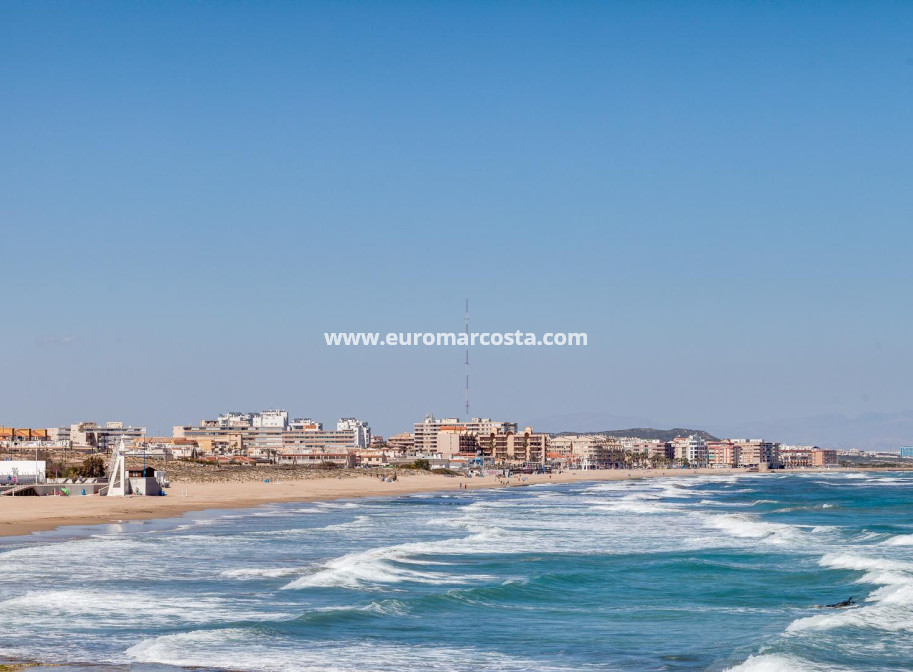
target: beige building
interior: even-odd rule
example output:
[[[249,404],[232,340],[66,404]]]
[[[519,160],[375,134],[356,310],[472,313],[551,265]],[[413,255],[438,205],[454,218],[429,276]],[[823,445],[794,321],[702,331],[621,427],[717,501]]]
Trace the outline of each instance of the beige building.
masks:
[[[493,433],[506,434],[512,432],[517,433],[517,424],[509,422],[499,422],[486,418],[473,418],[467,422],[463,422],[456,418],[435,418],[434,414],[429,414],[422,422],[414,423],[414,448],[417,452],[425,454],[433,454],[437,448],[437,435],[445,427],[458,428],[462,431],[479,436],[487,436]]]
[[[173,428],[173,437],[196,440],[204,454],[221,455],[230,454],[273,459],[277,453],[302,453],[313,450],[333,449],[344,451],[367,448],[366,441],[370,441],[370,430],[367,423],[349,418],[341,419],[335,430],[324,429],[322,424],[308,419],[297,419],[288,424],[286,411],[270,411],[259,414],[231,413],[222,415],[216,420],[204,420],[197,426],[177,426]]]
[[[711,441],[707,442],[709,463],[711,467],[738,467],[740,463],[741,451],[741,446],[734,444],[729,438],[717,441]]]
[[[521,432],[491,432],[487,434],[480,434],[475,437],[478,451],[484,459],[490,461],[499,466],[509,466],[514,468],[527,467],[537,468],[546,465],[550,439],[549,435],[533,432],[532,427],[527,427]]]
[[[643,439],[631,437],[625,437],[620,439],[623,449],[633,456],[639,463],[645,463],[654,462],[658,460],[672,459],[673,455],[670,445],[665,442],[654,439]]]
[[[479,443],[476,435],[469,432],[458,426],[444,426],[437,434],[435,454],[439,455],[443,458],[448,459],[458,454],[475,454],[479,449]]]
[[[739,457],[739,466],[744,467],[754,467],[767,466],[773,468],[777,467],[779,463],[779,445],[771,442],[765,441],[761,439],[732,439],[732,444],[738,447],[740,452]]]
[[[329,449],[316,449],[305,451],[280,453],[277,457],[277,463],[282,464],[301,465],[315,467],[331,466],[344,467],[352,467],[356,466],[357,457],[354,451],[344,451]]]
[[[585,469],[595,469],[624,468],[626,464],[626,455],[624,447],[620,440],[599,435],[568,435],[552,439],[549,450],[553,454],[565,456],[568,465]]]
[[[779,452],[779,459],[781,464],[786,468],[795,468],[828,467],[837,465],[837,455],[836,450],[821,449],[816,446],[795,446],[785,447],[781,446]]]
[[[390,436],[387,441],[388,446],[399,454],[404,455],[413,452],[415,443],[413,434],[409,433],[398,433]]]
[[[673,459],[689,466],[700,468],[708,466],[708,446],[706,441],[699,436],[693,435],[686,437],[677,437],[672,441]]]

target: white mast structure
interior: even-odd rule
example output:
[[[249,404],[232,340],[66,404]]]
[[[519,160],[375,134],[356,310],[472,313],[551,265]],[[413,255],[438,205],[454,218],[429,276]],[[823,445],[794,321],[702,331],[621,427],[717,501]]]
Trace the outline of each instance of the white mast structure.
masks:
[[[469,374],[470,369],[469,352],[469,302],[466,298],[465,305],[465,315],[464,313],[466,339],[465,362],[465,418],[466,422],[470,422],[470,397]]]
[[[122,437],[116,448],[112,459],[113,465],[110,471],[107,496],[122,497],[127,495],[128,486],[126,477],[125,460],[124,454],[125,445]]]

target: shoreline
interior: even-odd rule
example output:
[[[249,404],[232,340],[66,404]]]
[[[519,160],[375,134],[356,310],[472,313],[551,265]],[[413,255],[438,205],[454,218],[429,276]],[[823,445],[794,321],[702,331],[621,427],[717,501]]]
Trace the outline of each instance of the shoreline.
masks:
[[[394,496],[426,492],[445,492],[466,486],[469,490],[528,486],[537,484],[637,480],[648,478],[687,477],[757,473],[742,469],[713,469],[614,470],[570,471],[561,473],[514,476],[507,485],[495,476],[469,478],[421,473],[399,472],[395,482],[383,482],[379,478],[363,475],[299,479],[272,482],[250,481],[219,483],[174,482],[168,489],[166,497],[142,497],[110,498],[95,496],[0,497],[0,537],[24,536],[71,526],[114,524],[138,520],[175,518],[190,512],[225,509],[246,509],[278,503],[327,501],[358,498]],[[788,472],[759,472],[771,474],[843,471],[847,469],[808,469]]]

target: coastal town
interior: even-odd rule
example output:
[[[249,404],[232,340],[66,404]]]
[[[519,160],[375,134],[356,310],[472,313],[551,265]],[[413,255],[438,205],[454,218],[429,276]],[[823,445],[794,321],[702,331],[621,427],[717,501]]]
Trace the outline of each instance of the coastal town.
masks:
[[[51,428],[0,427],[0,488],[75,475],[73,465],[83,463],[90,457],[102,458],[108,472],[110,458],[118,447],[127,459],[176,465],[181,462],[204,465],[267,467],[290,466],[320,469],[416,468],[450,474],[511,473],[515,474],[622,469],[740,469],[752,471],[835,467],[838,463],[838,451],[819,447],[788,445],[758,438],[715,438],[701,432],[665,439],[599,434],[535,432],[531,427],[520,428],[516,422],[477,418],[466,420],[429,414],[407,431],[385,437],[372,433],[369,422],[353,417],[340,418],[332,429],[311,418],[290,418],[287,410],[273,409],[259,412],[227,412],[195,424],[174,426],[171,436],[150,436],[145,428],[117,422],[86,422]]]

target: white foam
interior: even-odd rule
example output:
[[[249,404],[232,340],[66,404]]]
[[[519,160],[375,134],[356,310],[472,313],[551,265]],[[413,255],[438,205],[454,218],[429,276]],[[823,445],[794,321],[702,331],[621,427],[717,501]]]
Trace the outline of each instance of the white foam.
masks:
[[[796,620],[788,626],[786,632],[791,635],[811,631],[821,632],[840,628],[857,628],[874,629],[890,632],[913,632],[913,622],[910,618],[909,606],[913,591],[906,587],[901,605],[890,602],[883,604],[838,610],[830,610],[830,613],[822,614]]]
[[[278,567],[280,568],[242,568],[222,571],[219,575],[228,578],[233,578],[241,580],[251,580],[259,578],[278,578],[296,574],[303,571],[299,568]]]
[[[835,553],[825,555],[819,560],[819,564],[825,567],[837,569],[844,569],[866,571],[886,570],[891,571],[913,571],[913,563],[893,560],[885,558],[878,558],[862,556],[849,553]]]
[[[767,543],[778,544],[790,544],[805,541],[807,536],[800,528],[786,524],[761,521],[744,514],[707,515],[708,525],[739,538],[761,540]],[[820,531],[828,528],[819,528]]]
[[[907,534],[903,535],[899,535],[892,537],[888,539],[883,542],[884,545],[893,546],[908,546],[913,545],[913,534]]]
[[[408,545],[372,549],[367,551],[347,554],[329,561],[315,572],[298,578],[283,587],[283,589],[295,589],[336,587],[352,589],[370,588],[383,584],[395,584],[404,582],[434,584],[462,584],[472,581],[484,580],[490,577],[474,575],[455,575],[437,571],[421,571],[400,566],[404,564],[431,564],[410,561]]]
[[[730,508],[735,507],[739,508],[752,506],[752,504],[747,502],[726,502],[709,499],[703,499],[698,502],[699,505],[704,506],[723,507]]]
[[[312,608],[311,613],[336,612],[355,612],[382,615],[388,615],[399,616],[406,615],[410,610],[407,603],[396,599],[389,599],[378,602],[372,602],[364,606],[329,606]]]
[[[864,598],[857,607],[835,610],[796,620],[787,627],[787,633],[794,635],[809,632],[818,632],[841,628],[855,628],[874,629],[890,632],[913,632],[913,573],[913,564],[885,558],[876,558],[842,553],[825,555],[819,562],[822,566],[837,569],[847,569],[865,572],[855,583],[879,585],[880,586]]]
[[[238,620],[281,620],[294,615],[285,613],[271,613],[248,607],[237,600],[212,596],[200,595],[184,597],[152,594],[139,591],[126,591],[114,592],[106,590],[70,589],[72,590],[30,591],[0,602],[0,631],[9,631],[16,627],[26,627],[33,630],[41,628],[59,628],[62,621],[69,627],[93,629],[131,629],[139,626],[185,624],[226,623]],[[150,609],[143,608],[148,603],[155,606]]]
[[[460,648],[409,646],[377,642],[349,641],[314,642],[302,647],[300,641],[265,636],[252,630],[235,628],[218,630],[202,630],[149,638],[127,649],[126,655],[135,662],[186,667],[218,668],[256,672],[298,672],[303,669],[312,672],[398,672],[407,669],[418,669],[439,672],[454,670],[457,664],[462,669],[480,669],[504,672],[520,672],[534,669],[548,672],[566,669],[540,664],[535,661],[467,647]]]
[[[346,522],[330,524],[320,528],[314,528],[308,531],[341,531],[359,529],[363,529],[374,525],[374,519],[368,515],[358,515],[355,519]]]
[[[728,668],[728,672],[829,672],[845,668],[836,668],[832,666],[822,666],[793,656],[778,654],[765,654],[756,656],[751,656],[741,664],[734,667]]]
[[[616,502],[609,502],[590,507],[590,511],[619,512],[625,512],[639,514],[646,514],[675,513],[681,508],[670,504],[641,503],[634,501],[618,501]]]

